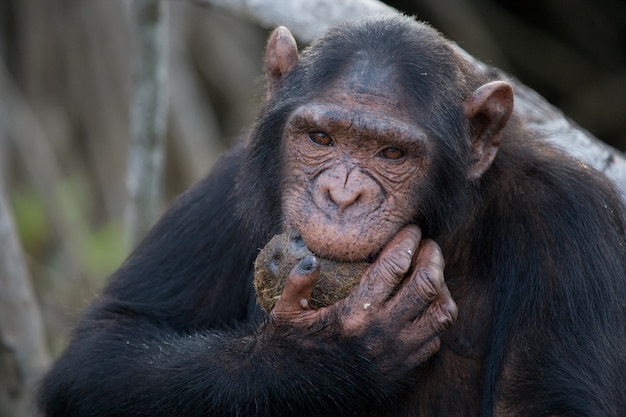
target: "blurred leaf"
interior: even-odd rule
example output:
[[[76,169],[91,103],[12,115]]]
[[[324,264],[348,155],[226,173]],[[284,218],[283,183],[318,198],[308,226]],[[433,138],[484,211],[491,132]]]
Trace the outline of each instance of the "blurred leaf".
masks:
[[[50,225],[45,213],[44,203],[41,195],[31,184],[12,191],[10,198],[17,230],[24,248],[28,252],[33,253],[37,252],[44,243],[50,236]]]
[[[93,199],[92,193],[83,179],[79,177],[73,177],[63,182],[58,190],[65,214],[72,222],[75,227],[76,238],[81,244],[80,262],[84,275],[91,281],[100,281],[111,273],[123,260],[127,252],[124,244],[123,223],[112,221],[100,227],[95,227],[89,224],[89,220],[87,215],[90,211],[90,203]]]
[[[66,218],[70,219],[72,224],[76,227],[75,232],[85,231],[87,222],[86,216],[87,210],[87,203],[91,197],[84,179],[80,179],[77,175],[73,177],[69,177],[59,184],[56,191],[59,195],[59,201],[62,207],[63,213]]]
[[[122,222],[110,223],[99,229],[91,232],[87,237],[84,248],[84,268],[87,274],[98,279],[108,276],[112,271],[120,265],[127,253],[125,249]]]

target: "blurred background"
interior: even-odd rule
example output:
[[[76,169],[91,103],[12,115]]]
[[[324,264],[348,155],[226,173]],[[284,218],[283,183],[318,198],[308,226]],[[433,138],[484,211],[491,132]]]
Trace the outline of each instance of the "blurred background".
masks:
[[[122,262],[128,251],[123,243],[122,219],[125,202],[125,176],[130,129],[130,98],[133,76],[132,58],[135,42],[128,0],[0,0],[0,174],[15,220],[44,321],[48,346],[53,357],[63,348],[77,311],[97,293],[110,273]],[[503,69],[537,91],[598,138],[619,149],[626,150],[626,3],[622,0],[529,0],[522,2],[499,0],[415,0],[386,2],[433,25],[478,59]],[[265,43],[270,28],[261,28],[244,18],[181,0],[169,1],[169,100],[165,186],[165,204],[208,172],[215,160],[253,121],[263,95],[262,63]]]

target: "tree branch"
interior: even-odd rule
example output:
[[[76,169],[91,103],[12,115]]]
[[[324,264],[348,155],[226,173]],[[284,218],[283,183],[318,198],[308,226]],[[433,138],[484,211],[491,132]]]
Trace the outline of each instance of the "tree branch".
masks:
[[[229,11],[245,16],[263,27],[270,28],[280,25],[287,26],[300,41],[309,43],[330,27],[347,19],[366,15],[396,13],[395,9],[376,0],[292,0],[288,1],[274,0],[193,0],[195,3]]]

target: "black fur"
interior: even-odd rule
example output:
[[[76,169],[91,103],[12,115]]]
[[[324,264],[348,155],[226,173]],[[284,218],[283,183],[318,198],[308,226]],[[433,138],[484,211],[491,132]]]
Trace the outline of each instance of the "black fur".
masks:
[[[626,412],[626,210],[606,179],[531,136],[514,117],[504,135],[502,147],[492,166],[479,181],[468,184],[464,177],[470,163],[470,131],[460,106],[464,98],[489,79],[472,71],[443,44],[436,32],[403,16],[361,21],[334,29],[309,49],[262,112],[248,146],[234,148],[206,178],[180,197],[112,279],[107,288],[87,311],[68,348],[42,383],[39,404],[46,416],[270,416],[417,415],[421,416],[492,415],[495,410],[521,416],[624,416]],[[320,92],[348,66],[358,50],[379,65],[392,65],[396,70],[396,85],[415,111],[415,122],[425,129],[437,146],[430,187],[420,190],[418,224],[442,246],[446,260],[446,280],[459,307],[459,321],[443,339],[441,351],[406,381],[384,380],[354,340],[343,340],[322,327],[295,334],[287,327],[268,326],[263,320],[251,286],[252,263],[258,251],[281,226],[280,188],[282,173],[281,134],[288,114]]]

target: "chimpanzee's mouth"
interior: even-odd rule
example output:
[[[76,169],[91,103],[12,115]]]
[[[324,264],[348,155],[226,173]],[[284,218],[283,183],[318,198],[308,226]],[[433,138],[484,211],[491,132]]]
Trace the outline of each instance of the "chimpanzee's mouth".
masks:
[[[347,258],[339,256],[336,256],[328,251],[312,249],[297,230],[293,229],[286,232],[289,236],[289,249],[291,253],[297,254],[303,258],[306,254],[311,254],[321,259],[331,260],[336,262],[349,263],[360,262],[373,263],[381,252],[382,248],[365,257],[353,258]]]

